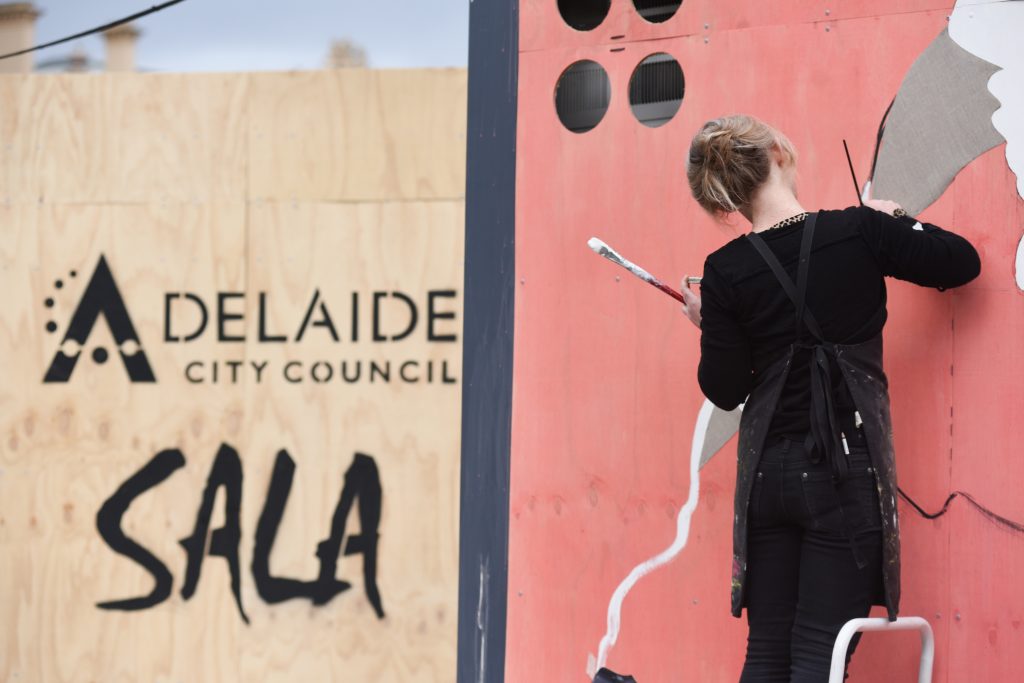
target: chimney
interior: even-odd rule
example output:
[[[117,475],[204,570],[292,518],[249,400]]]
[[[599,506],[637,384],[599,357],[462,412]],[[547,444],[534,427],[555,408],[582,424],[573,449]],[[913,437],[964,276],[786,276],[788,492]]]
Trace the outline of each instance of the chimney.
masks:
[[[130,72],[136,70],[136,43],[141,32],[131,24],[122,24],[104,32],[106,47],[106,71],[111,72]]]
[[[89,67],[89,60],[88,55],[82,46],[77,45],[67,59],[66,66],[67,73],[84,73],[88,71]]]
[[[35,22],[40,13],[31,2],[0,3],[0,54],[6,54],[33,47],[35,39]],[[16,57],[0,60],[0,73],[27,73],[33,70],[33,52]]]
[[[348,40],[334,40],[331,45],[327,61],[328,68],[336,69],[358,67],[367,67],[367,59],[365,50],[358,45]]]

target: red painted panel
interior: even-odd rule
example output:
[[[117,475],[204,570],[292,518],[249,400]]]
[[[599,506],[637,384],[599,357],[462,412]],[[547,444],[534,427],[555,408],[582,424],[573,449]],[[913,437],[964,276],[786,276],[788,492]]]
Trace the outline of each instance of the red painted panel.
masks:
[[[559,18],[554,0],[526,0],[522,8],[517,187],[517,278],[506,680],[584,681],[588,653],[597,653],[611,592],[634,566],[670,545],[688,491],[690,442],[702,397],[695,380],[699,336],[672,301],[591,253],[585,241],[595,235],[675,286],[681,274],[699,274],[705,255],[743,230],[715,225],[688,196],[684,161],[690,137],[704,120],[726,113],[746,111],[779,125],[801,151],[801,197],[812,207],[843,207],[854,199],[840,140],[849,140],[860,176],[866,175],[879,119],[914,59],[943,28],[951,0],[736,3],[688,0],[676,17],[662,25],[640,24],[628,0],[614,0],[610,18],[592,33],[573,32]],[[1013,285],[1012,255],[1020,235],[1021,207],[1000,147],[974,163],[924,218],[967,234],[983,254],[983,276],[961,291],[940,293],[891,282],[885,365],[891,381],[900,484],[927,508],[938,509],[951,489],[964,488],[1007,516],[1024,519],[1017,491],[1024,460],[1012,458],[1013,408],[1019,413],[1023,354],[1008,350],[1024,329],[1024,303]],[[745,647],[746,623],[728,616],[735,444],[733,439],[701,473],[700,503],[694,515],[688,545],[676,562],[639,582],[624,602],[621,636],[608,663],[646,683],[674,680],[728,681],[737,679]],[[1008,567],[1021,565],[1024,540],[995,529],[960,499],[947,516],[928,522],[901,505],[905,571],[903,613],[928,617],[937,633],[936,681],[1001,680],[1021,659],[1008,644],[1020,622],[1021,588],[1013,586]],[[680,114],[660,129],[645,128],[632,117],[626,98],[630,74],[645,55],[670,52],[684,68],[687,90]],[[599,126],[581,136],[563,129],[552,104],[559,73],[577,59],[595,59],[609,71],[612,104]],[[852,671],[861,680],[913,680],[917,656],[916,635],[868,635]],[[972,652],[994,638],[987,678],[970,674]],[[996,358],[1003,376],[996,394],[983,386]],[[1008,592],[996,597],[986,576],[996,577]],[[1015,321],[999,342],[1000,320]],[[967,605],[975,621],[954,619]],[[979,560],[974,553],[994,545],[1000,548]],[[713,20],[704,42],[704,13]],[[988,403],[994,395],[1005,401],[995,410]],[[616,33],[626,33],[623,44],[610,44]],[[816,19],[833,3],[827,22]]]
[[[900,14],[932,10],[947,11],[954,5],[952,0],[778,0],[752,2],[748,0],[685,0],[675,15],[662,23],[653,23],[644,19],[636,10],[632,0],[612,0],[608,15],[600,25],[590,31],[579,31],[570,26],[562,19],[556,0],[521,0],[520,51],[524,52],[572,47],[594,47],[691,35],[710,36],[722,31],[775,25],[818,24],[823,28],[833,22],[854,18],[877,16],[881,14]]]
[[[1013,283],[1013,257],[1024,226],[1024,204],[1003,190],[1016,182],[1007,167],[1002,145],[972,164],[959,178],[955,187],[958,222],[976,237],[983,260],[983,273],[976,286],[954,297],[955,326],[953,376],[954,410],[951,489],[967,492],[999,515],[1018,521],[1024,520],[1024,499],[1020,496],[1024,467],[1020,446],[1021,416],[1024,410],[1021,387],[1024,376],[1024,295]],[[961,680],[1015,681],[1021,678],[1024,607],[1020,577],[1024,561],[1024,537],[1000,528],[960,498],[951,504],[950,521],[951,539],[949,561],[951,582],[948,603],[951,631],[948,655],[951,669],[962,674]]]

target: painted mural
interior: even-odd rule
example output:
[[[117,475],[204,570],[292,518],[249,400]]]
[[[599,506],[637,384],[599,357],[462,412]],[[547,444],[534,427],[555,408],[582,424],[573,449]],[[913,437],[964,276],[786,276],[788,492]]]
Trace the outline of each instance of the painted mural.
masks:
[[[552,680],[589,680],[601,665],[631,673],[642,683],[671,680],[735,680],[742,663],[746,625],[727,614],[737,412],[725,413],[705,400],[696,384],[697,337],[672,301],[588,252],[585,242],[596,234],[654,275],[698,274],[704,256],[745,228],[715,225],[688,196],[684,154],[693,131],[706,119],[736,111],[757,115],[791,134],[802,158],[801,199],[823,209],[856,203],[841,141],[848,140],[861,193],[897,201],[917,216],[970,237],[982,256],[982,276],[961,291],[929,292],[890,282],[885,362],[892,389],[905,569],[903,615],[925,616],[937,633],[936,681],[1016,681],[1024,594],[1013,577],[1024,559],[1024,508],[1011,483],[1022,475],[1014,427],[1023,401],[1024,355],[1015,339],[1024,331],[1024,130],[1024,3],[936,0],[761,3],[690,1],[649,7],[643,2],[568,3],[527,0],[521,7],[517,174],[516,312],[506,680],[526,680],[540,668]],[[912,680],[917,667],[916,635],[866,636],[851,670],[852,680]],[[682,77],[656,64],[645,60],[654,54],[671,57]],[[587,79],[604,85],[586,90]]]

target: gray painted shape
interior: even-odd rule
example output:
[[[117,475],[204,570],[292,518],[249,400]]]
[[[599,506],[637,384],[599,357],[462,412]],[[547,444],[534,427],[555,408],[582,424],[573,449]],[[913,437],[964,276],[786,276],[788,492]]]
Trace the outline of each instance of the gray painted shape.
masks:
[[[1002,143],[1004,139],[992,125],[992,115],[1001,105],[988,89],[986,84],[999,67],[969,53],[951,40],[947,29],[943,31],[913,64],[904,78],[886,122],[872,181],[871,196],[896,201],[911,215],[917,215],[940,197],[962,168],[986,151]]]
[[[704,441],[699,464],[699,469],[703,467],[738,431],[742,408],[737,408],[729,412],[715,406],[709,421]]]

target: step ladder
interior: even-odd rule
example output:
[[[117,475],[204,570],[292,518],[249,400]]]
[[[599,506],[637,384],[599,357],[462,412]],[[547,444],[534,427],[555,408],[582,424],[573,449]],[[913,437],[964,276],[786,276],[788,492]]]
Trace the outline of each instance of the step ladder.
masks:
[[[928,622],[920,617],[901,617],[891,622],[886,618],[859,618],[848,621],[839,632],[833,650],[830,673],[829,683],[842,683],[844,676],[846,654],[853,635],[858,632],[881,631],[918,630],[921,634],[922,647],[918,678],[918,683],[931,683],[934,657],[934,639],[932,630]]]

